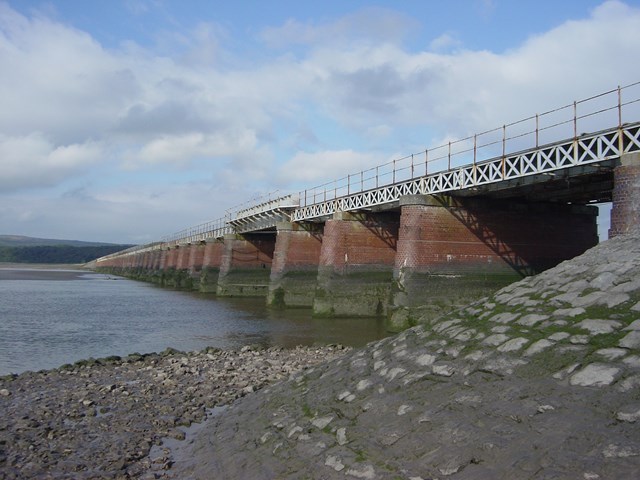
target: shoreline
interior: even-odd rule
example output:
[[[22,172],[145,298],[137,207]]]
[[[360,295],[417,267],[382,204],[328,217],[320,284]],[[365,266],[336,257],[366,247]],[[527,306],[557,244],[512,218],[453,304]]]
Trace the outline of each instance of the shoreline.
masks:
[[[183,428],[204,421],[210,409],[229,405],[238,399],[314,366],[341,356],[352,349],[339,345],[286,348],[279,347],[263,348],[248,346],[235,350],[221,350],[210,347],[200,351],[186,352],[168,349],[163,352],[83,360],[54,369],[0,376],[0,465],[0,477],[8,479],[24,479],[45,476],[49,478],[162,478],[172,465],[163,443],[168,439],[184,440],[186,434]],[[161,454],[151,459],[152,450]]]
[[[42,270],[73,270],[94,271],[85,265],[87,264],[61,264],[39,263],[22,263],[4,262],[0,262],[0,269],[18,269],[31,270],[35,269]]]

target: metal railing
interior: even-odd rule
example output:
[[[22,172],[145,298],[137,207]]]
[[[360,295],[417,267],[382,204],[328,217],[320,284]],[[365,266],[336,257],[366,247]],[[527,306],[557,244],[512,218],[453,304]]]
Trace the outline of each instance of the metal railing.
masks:
[[[189,243],[195,243],[209,239],[220,238],[229,233],[233,233],[232,227],[229,223],[229,218],[225,217],[193,226],[163,237],[162,242],[171,245]]]
[[[591,132],[615,125],[621,128],[624,123],[639,119],[640,81],[612,90],[507,124],[396,159],[299,192],[300,208],[331,202],[346,197],[442,172],[451,171],[462,166],[473,165],[494,158],[505,158],[509,153],[552,143],[564,139],[578,139],[583,132]]]
[[[236,213],[235,220],[241,220],[245,218],[271,211],[281,209],[291,209],[299,207],[299,199],[297,195],[293,194],[287,195],[272,199],[265,202],[240,210]]]

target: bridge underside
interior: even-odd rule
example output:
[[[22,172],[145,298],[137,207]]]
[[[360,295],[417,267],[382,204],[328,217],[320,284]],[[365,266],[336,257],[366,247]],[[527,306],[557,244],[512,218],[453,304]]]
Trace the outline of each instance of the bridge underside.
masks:
[[[518,199],[530,202],[568,203],[580,205],[595,203],[611,202],[614,183],[614,170],[619,163],[619,159],[611,159],[595,164],[576,166],[565,170],[540,174],[509,180],[499,183],[480,186],[462,190],[455,192],[454,196],[466,197],[479,196],[495,199]]]

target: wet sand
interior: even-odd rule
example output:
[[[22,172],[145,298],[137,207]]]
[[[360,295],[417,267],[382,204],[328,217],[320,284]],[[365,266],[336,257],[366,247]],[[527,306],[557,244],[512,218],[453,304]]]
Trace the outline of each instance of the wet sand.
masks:
[[[36,264],[32,265],[28,264],[0,264],[0,280],[47,280],[58,281],[75,280],[80,278],[89,272],[81,269],[80,265],[46,265]]]

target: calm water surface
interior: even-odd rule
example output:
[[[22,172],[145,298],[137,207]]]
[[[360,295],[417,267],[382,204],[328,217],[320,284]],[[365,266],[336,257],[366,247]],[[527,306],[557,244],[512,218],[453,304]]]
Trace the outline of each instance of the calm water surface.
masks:
[[[359,346],[386,336],[383,321],[374,319],[311,319],[310,310],[271,311],[266,308],[264,299],[219,299],[209,295],[170,290],[118,277],[82,271],[19,269],[0,268],[0,375],[53,368],[82,359],[158,351],[171,347],[181,350],[198,350],[207,346],[234,348],[249,344],[292,346],[334,343]]]

